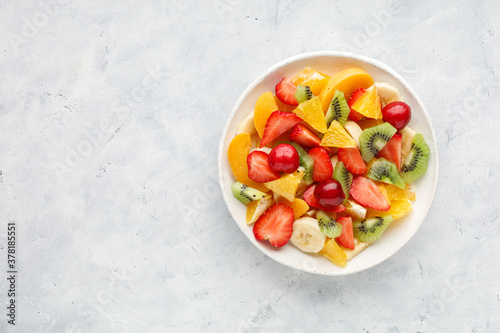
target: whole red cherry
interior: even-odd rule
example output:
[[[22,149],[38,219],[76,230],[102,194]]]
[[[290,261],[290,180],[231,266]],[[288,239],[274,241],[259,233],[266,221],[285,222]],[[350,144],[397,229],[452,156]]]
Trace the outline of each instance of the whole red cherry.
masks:
[[[327,179],[319,182],[314,190],[314,196],[317,202],[322,206],[326,208],[331,208],[341,205],[345,198],[345,195],[342,189],[341,185],[337,180],[331,179]]]
[[[290,144],[282,143],[273,148],[269,155],[268,163],[271,169],[278,172],[281,171],[288,173],[293,173],[298,169],[300,162],[299,155],[296,149]]]
[[[397,129],[398,131],[405,127],[409,123],[411,119],[411,110],[410,106],[403,102],[398,101],[392,102],[386,105],[382,110],[383,120],[389,123]]]

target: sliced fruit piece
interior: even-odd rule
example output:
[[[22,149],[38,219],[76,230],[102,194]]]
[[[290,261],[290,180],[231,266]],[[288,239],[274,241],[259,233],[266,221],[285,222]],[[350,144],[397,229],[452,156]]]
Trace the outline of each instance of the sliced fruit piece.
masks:
[[[317,253],[322,249],[325,242],[326,237],[321,233],[318,222],[316,219],[309,217],[303,217],[296,220],[293,224],[293,233],[291,237],[291,241],[296,247],[305,252],[313,253]]]
[[[228,160],[230,164],[231,169],[237,181],[251,187],[263,192],[268,191],[268,189],[262,184],[256,182],[249,178],[248,173],[248,168],[247,159],[252,144],[250,136],[248,133],[243,133],[234,137],[230,143],[228,149]]]
[[[352,174],[359,175],[364,173],[368,170],[365,163],[358,148],[354,147],[355,148],[340,148],[337,155],[340,161],[344,163],[345,166]]]
[[[356,145],[358,148],[360,144],[359,142],[359,138],[362,132],[362,130],[358,124],[353,121],[350,120],[346,122],[346,123],[344,126],[347,132],[349,133],[356,143]]]
[[[283,247],[290,239],[293,232],[294,214],[293,209],[282,203],[278,203],[269,208],[256,222],[253,228],[253,232],[256,239],[261,240],[268,240],[274,247]]]
[[[352,104],[351,109],[368,118],[381,119],[383,118],[381,107],[380,100],[378,96],[376,87],[373,86],[371,89],[367,89],[367,91],[362,95]]]
[[[397,88],[390,84],[386,82],[375,82],[374,84],[377,89],[377,93],[381,102],[383,107],[392,102],[397,101],[403,101],[403,100]]]
[[[391,201],[394,200],[406,200],[415,201],[416,199],[415,189],[413,185],[414,184],[407,184],[404,190],[392,185],[385,185],[385,187],[388,193],[388,196]]]
[[[386,215],[375,217],[371,217],[361,221],[357,221],[353,223],[353,232],[355,237],[359,240],[363,242],[371,242],[375,241],[380,238],[389,225],[393,220],[392,215],[386,213]]]
[[[360,205],[353,200],[348,200],[346,206],[346,213],[356,220],[360,220],[365,219],[366,214],[368,210],[364,207]]]
[[[246,215],[246,220],[247,224],[251,224],[255,223],[264,212],[273,205],[275,204],[273,197],[269,194],[268,193],[265,197],[259,200],[250,202],[247,206]]]
[[[269,165],[273,170],[278,172],[281,171],[288,173],[293,173],[299,168],[300,164],[300,160],[299,155],[295,147],[287,143],[281,143],[274,147],[269,154]]]
[[[391,201],[388,195],[388,193],[386,189],[386,184],[380,182],[376,184],[382,194],[386,200],[386,201],[390,203]]]
[[[344,193],[345,197],[344,204],[346,203],[349,197],[349,192],[352,184],[353,178],[353,176],[348,170],[345,166],[343,162],[340,161],[335,164],[334,172],[332,177],[340,183]]]
[[[373,85],[374,82],[371,76],[363,70],[359,68],[349,68],[338,73],[331,78],[329,80],[325,86],[321,91],[319,96],[322,102],[324,112],[326,112],[329,106],[335,91],[336,90],[342,91],[347,98],[358,88],[367,88]]]
[[[333,171],[333,167],[330,160],[329,156],[327,152],[324,148],[320,147],[315,147],[309,151],[309,156],[314,160],[313,169],[313,177],[314,181],[319,181],[327,179],[332,177]]]
[[[337,120],[343,127],[345,124],[350,111],[350,109],[346,101],[343,93],[336,89],[331,102],[325,117],[326,125],[328,128],[333,120]]]
[[[319,254],[326,258],[333,263],[341,267],[345,268],[347,264],[347,259],[346,252],[332,239],[328,239],[324,244],[323,248],[319,252]]]
[[[360,148],[363,160],[368,163],[372,159],[384,148],[387,143],[392,137],[396,133],[396,129],[388,123],[383,123],[383,124],[373,127],[364,130],[360,136]]]
[[[413,182],[421,176],[426,173],[428,161],[430,150],[422,134],[419,133],[414,136],[410,150],[406,157],[406,158],[401,167],[401,175],[405,183],[408,184]]]
[[[307,123],[313,128],[321,133],[325,133],[327,130],[324,114],[321,107],[321,103],[318,97],[316,96],[302,103],[296,108],[292,112],[302,119]]]
[[[293,173],[289,174],[285,174],[278,179],[270,182],[266,182],[265,184],[267,188],[278,194],[286,199],[291,202],[294,200],[299,185],[304,175],[304,170],[300,169]]]
[[[353,138],[349,135],[342,125],[336,120],[333,120],[330,125],[321,142],[321,146],[334,147],[343,148],[352,147],[356,147],[356,143]]]
[[[360,242],[358,239],[354,238],[355,249],[348,249],[344,248],[345,254],[346,252],[347,261],[349,261],[359,254],[364,250],[370,245],[373,243],[371,242]]]
[[[401,149],[401,165],[403,164],[410,150],[412,145],[413,139],[416,133],[414,130],[407,126],[407,127],[403,128],[400,132],[402,136]]]
[[[365,117],[364,116],[353,109],[352,110],[352,105],[363,95],[367,92],[365,88],[360,88],[356,90],[355,90],[348,100],[348,105],[350,109],[350,112],[348,118],[353,121],[357,122],[363,119]]]
[[[361,131],[371,127],[373,127],[381,124],[385,122],[384,121],[380,119],[377,119],[367,118],[363,120],[362,120],[357,123],[358,125],[361,129]]]
[[[264,183],[272,181],[280,178],[280,173],[275,171],[271,169],[268,163],[268,154],[261,151],[256,150],[251,153],[247,156],[248,172],[248,177],[252,180],[258,183]]]
[[[256,132],[256,129],[254,123],[254,115],[255,114],[251,113],[241,121],[237,128],[236,134],[247,133],[251,135]]]
[[[309,209],[309,205],[303,200],[298,198],[293,198],[295,199],[291,202],[285,199],[284,199],[282,203],[283,203],[292,208],[294,212],[294,219],[297,219],[304,215]],[[277,202],[282,202],[278,198]]]
[[[277,98],[282,102],[286,104],[293,105],[298,105],[297,98],[296,100],[295,93],[297,88],[293,81],[285,77],[276,85],[275,89]]]
[[[395,164],[383,158],[379,158],[371,166],[368,172],[367,177],[375,181],[378,181],[394,185],[402,189],[404,189],[406,185],[400,175]]]
[[[261,148],[269,145],[276,139],[285,132],[301,122],[303,120],[294,114],[289,112],[276,111],[271,113],[266,123],[264,134],[260,146]]]
[[[316,212],[316,217],[318,221],[320,231],[326,236],[331,238],[335,238],[339,236],[341,234],[342,230],[342,225],[336,222],[336,220],[331,218],[329,215],[324,212],[320,210]]]
[[[399,172],[400,171],[401,161],[401,143],[402,137],[401,133],[395,133],[385,146],[380,151],[378,155],[379,156],[395,164]]]
[[[278,110],[286,112],[289,112],[293,110],[294,106],[290,106],[283,103],[275,96],[270,91],[260,95],[256,102],[254,110],[254,125],[260,137],[262,138],[264,134],[265,126],[269,117],[271,113]]]
[[[314,96],[309,86],[297,85],[296,89],[295,96],[296,99],[299,104],[310,99]]]
[[[303,180],[307,185],[311,185],[314,180],[314,161],[311,156],[309,156],[307,152],[298,144],[294,142],[289,142],[289,144],[293,146],[297,151],[299,155],[299,162],[301,167],[304,168],[304,175]]]
[[[302,124],[298,124],[293,127],[291,132],[289,136],[290,141],[295,142],[306,148],[312,148],[320,146],[321,140],[311,131],[307,127]]]
[[[373,208],[380,211],[386,211],[390,209],[390,203],[386,199],[380,190],[375,183],[371,180],[361,176],[357,176],[354,180],[350,191],[350,195],[360,204],[365,207]]]
[[[295,76],[292,80],[297,85],[302,85],[309,86],[312,91],[314,95],[318,95],[326,84],[330,76],[323,73],[317,71],[309,67],[305,67],[304,69]]]
[[[388,214],[392,215],[394,220],[395,220],[402,217],[406,215],[412,211],[412,205],[411,201],[406,199],[407,200],[391,200],[391,207],[388,211],[384,212],[379,211],[372,209],[371,208],[367,210],[366,218],[384,215],[384,214]]]
[[[348,217],[341,217],[337,218],[337,223],[341,224],[342,226],[342,231],[341,233],[336,239],[339,244],[346,248],[353,249],[355,248],[354,238],[353,233],[352,220],[350,216],[346,216]]]
[[[265,197],[267,194],[258,190],[248,186],[239,182],[236,182],[232,184],[231,189],[234,197],[239,200],[239,201],[245,205],[247,205],[251,202],[254,201],[259,200]]]

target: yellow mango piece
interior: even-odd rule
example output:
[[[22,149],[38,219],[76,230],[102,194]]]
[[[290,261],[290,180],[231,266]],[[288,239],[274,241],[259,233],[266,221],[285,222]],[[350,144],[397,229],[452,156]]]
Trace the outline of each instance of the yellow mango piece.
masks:
[[[344,93],[346,100],[348,100],[352,93],[359,88],[368,88],[374,84],[373,78],[363,70],[359,68],[349,68],[338,73],[329,79],[327,83],[320,92],[319,96],[321,100],[324,113],[326,113],[330,104],[336,89]]]
[[[346,252],[337,244],[335,240],[328,238],[325,243],[323,247],[319,252],[319,254],[326,258],[333,263],[341,267],[346,267],[347,263],[347,259]]]
[[[230,164],[231,169],[237,181],[244,184],[264,192],[270,191],[263,184],[255,182],[248,177],[248,168],[247,159],[252,143],[250,134],[246,133],[241,133],[233,138],[228,148],[228,160]]]

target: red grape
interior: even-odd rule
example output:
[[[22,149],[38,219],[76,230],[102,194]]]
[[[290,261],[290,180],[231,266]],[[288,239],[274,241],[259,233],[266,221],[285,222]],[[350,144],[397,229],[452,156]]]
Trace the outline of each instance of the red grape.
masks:
[[[326,208],[332,208],[342,204],[345,198],[345,195],[342,188],[340,183],[333,179],[327,179],[319,182],[314,190],[314,196],[317,202],[322,206]]]
[[[392,102],[386,105],[382,110],[383,120],[389,123],[393,126],[399,131],[407,125],[411,119],[411,110],[410,106],[403,102],[397,101],[396,102]]]
[[[282,143],[272,149],[271,153],[270,151],[268,162],[271,169],[278,172],[281,171],[288,173],[294,173],[298,168],[300,163],[298,151],[290,144]]]

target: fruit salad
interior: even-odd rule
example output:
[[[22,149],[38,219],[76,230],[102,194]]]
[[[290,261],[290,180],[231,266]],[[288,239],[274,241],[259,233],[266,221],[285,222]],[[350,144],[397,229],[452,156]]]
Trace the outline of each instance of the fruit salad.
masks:
[[[255,102],[255,109],[238,126],[236,135],[228,145],[228,159],[236,181],[231,187],[234,197],[246,206],[246,223],[252,226],[255,238],[276,247],[293,246],[307,253],[318,253],[337,265],[345,267],[349,261],[375,241],[383,241],[383,234],[390,225],[412,211],[412,203],[416,198],[414,182],[426,172],[430,151],[423,135],[411,129],[411,106],[406,103],[397,88],[386,82],[375,82],[370,74],[359,68],[351,68],[329,75],[307,67],[291,78],[285,77],[276,84],[275,91],[262,94]]]

